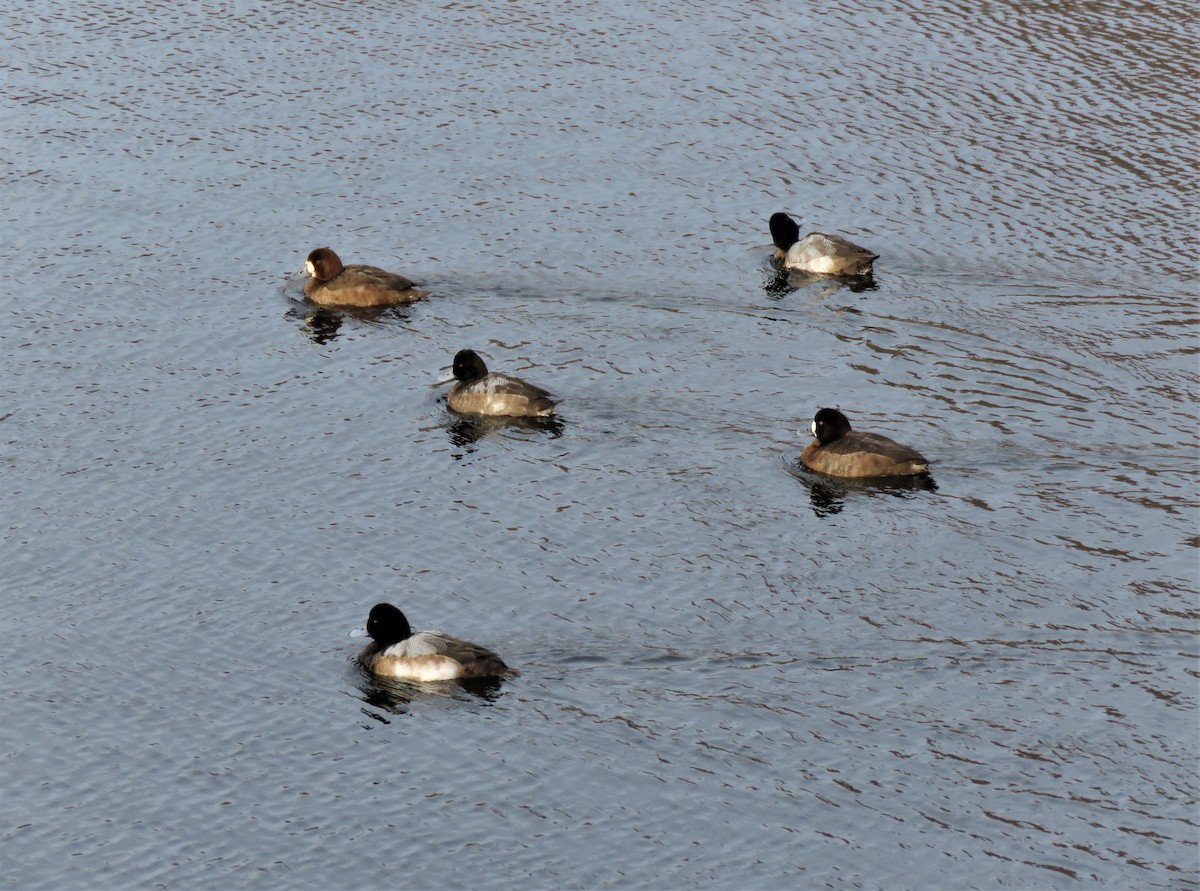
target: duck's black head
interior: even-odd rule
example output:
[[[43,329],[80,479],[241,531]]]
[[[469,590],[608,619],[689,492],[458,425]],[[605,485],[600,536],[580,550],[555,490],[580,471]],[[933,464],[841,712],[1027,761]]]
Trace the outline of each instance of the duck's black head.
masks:
[[[817,412],[812,423],[812,432],[814,436],[822,446],[827,445],[845,436],[851,429],[850,423],[844,414],[837,409],[829,408],[823,408]]]
[[[487,375],[488,371],[484,362],[473,350],[465,349],[460,351],[454,356],[452,371],[454,377],[458,380],[467,383],[481,379]]]
[[[410,637],[412,633],[408,620],[401,610],[387,603],[380,603],[371,608],[366,626],[366,632],[376,643],[381,650]]]
[[[799,240],[799,226],[787,213],[779,212],[772,215],[769,221],[770,229],[774,245],[780,250],[786,252]]]

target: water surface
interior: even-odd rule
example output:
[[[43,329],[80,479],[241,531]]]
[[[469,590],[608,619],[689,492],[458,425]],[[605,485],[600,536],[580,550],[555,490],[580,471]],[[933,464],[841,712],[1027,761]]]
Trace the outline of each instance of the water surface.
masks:
[[[1197,352],[1188,8],[1181,4],[932,4],[548,3],[153,5],[90,8],[37,0],[4,13],[4,236],[10,267],[2,356],[4,655],[0,663],[0,884],[7,888],[511,887],[1182,888],[1196,887]],[[503,685],[395,687],[362,676],[348,635],[377,600],[497,650],[523,674]],[[824,404],[917,447],[935,462],[932,487],[850,485],[815,477],[796,464],[812,414]],[[463,346],[563,397],[558,426],[467,425],[448,414],[433,383]],[[880,252],[873,287],[777,280],[765,268],[768,216],[779,209]],[[303,304],[295,274],[312,247],[415,277],[430,297],[406,309],[339,315]]]

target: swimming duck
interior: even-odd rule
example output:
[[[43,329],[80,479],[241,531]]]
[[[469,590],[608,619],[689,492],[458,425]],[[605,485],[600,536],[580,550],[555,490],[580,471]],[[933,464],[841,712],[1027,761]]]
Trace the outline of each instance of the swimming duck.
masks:
[[[801,455],[801,462],[811,470],[835,477],[863,478],[918,475],[929,472],[929,462],[915,450],[880,434],[852,430],[848,419],[838,409],[824,408],[816,413],[810,429],[816,439],[805,448]]]
[[[865,276],[872,272],[872,265],[877,255],[839,236],[816,232],[810,233],[800,239],[798,224],[785,213],[779,212],[772,215],[769,221],[770,229],[775,247],[773,259],[785,268],[820,274]]]
[[[439,631],[413,631],[404,613],[392,604],[380,603],[371,608],[365,629],[355,632],[351,636],[369,636],[373,640],[359,653],[358,660],[372,674],[383,677],[420,682],[485,677],[516,677],[520,672],[507,666],[498,655],[485,647],[456,638]]]
[[[450,409],[459,413],[512,417],[545,417],[554,413],[556,403],[549,392],[515,377],[489,371],[481,358],[471,349],[463,349],[454,356],[452,371],[456,382],[451,386],[446,402]]]
[[[311,250],[306,260],[305,268],[311,277],[304,285],[304,293],[311,301],[320,305],[364,307],[384,306],[415,301],[422,296],[422,292],[415,290],[413,282],[402,276],[372,266],[355,264],[345,267],[336,253],[328,247]]]

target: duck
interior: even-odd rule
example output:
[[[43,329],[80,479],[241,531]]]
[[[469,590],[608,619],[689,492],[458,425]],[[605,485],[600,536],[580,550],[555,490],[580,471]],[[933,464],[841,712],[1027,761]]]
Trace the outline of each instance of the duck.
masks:
[[[355,264],[344,266],[340,258],[330,247],[316,248],[307,255],[305,269],[311,277],[305,284],[303,290],[308,299],[319,305],[362,307],[386,306],[412,302],[423,296],[408,278],[372,266]]]
[[[413,631],[405,614],[397,607],[388,603],[379,603],[371,608],[365,628],[351,633],[356,637],[368,636],[373,640],[358,654],[358,660],[367,671],[378,677],[421,682],[478,678],[511,678],[519,675],[518,670],[508,667],[496,653],[482,646],[436,631]]]
[[[880,434],[852,430],[849,421],[839,409],[823,408],[817,412],[810,427],[815,438],[801,453],[801,463],[809,469],[829,476],[848,478],[872,478],[913,476],[928,473],[930,462],[914,449]]]
[[[819,274],[847,276],[864,276],[872,274],[872,262],[880,256],[839,236],[816,232],[809,233],[800,239],[798,225],[787,213],[779,212],[770,216],[769,225],[775,247],[773,258],[776,263],[787,269]]]
[[[556,402],[548,391],[511,376],[495,372],[489,372],[482,358],[472,350],[464,349],[455,354],[452,371],[455,382],[448,393],[447,404],[451,410],[460,413],[507,417],[548,417],[556,411]]]

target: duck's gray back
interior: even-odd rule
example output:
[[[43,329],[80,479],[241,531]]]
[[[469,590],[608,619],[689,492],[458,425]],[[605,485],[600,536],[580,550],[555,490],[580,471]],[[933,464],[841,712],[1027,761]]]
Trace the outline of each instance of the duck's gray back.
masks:
[[[441,631],[418,631],[399,643],[388,648],[387,654],[392,656],[407,657],[419,657],[446,653],[448,636]]]

